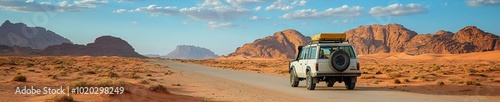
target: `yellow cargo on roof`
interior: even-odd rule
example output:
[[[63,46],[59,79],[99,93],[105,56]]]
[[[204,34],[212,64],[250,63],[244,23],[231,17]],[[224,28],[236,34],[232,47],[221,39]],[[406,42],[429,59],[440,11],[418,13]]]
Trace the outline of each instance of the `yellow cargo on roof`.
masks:
[[[346,34],[342,33],[323,33],[316,35],[312,36],[312,39],[310,40],[315,41],[345,41],[346,39]]]

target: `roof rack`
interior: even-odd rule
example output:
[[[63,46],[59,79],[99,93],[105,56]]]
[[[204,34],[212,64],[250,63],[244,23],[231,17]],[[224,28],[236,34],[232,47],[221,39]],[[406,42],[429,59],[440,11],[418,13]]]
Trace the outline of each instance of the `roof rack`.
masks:
[[[342,33],[319,33],[321,34],[314,35],[309,43],[309,44],[322,43],[341,43],[348,42],[347,37],[346,39],[346,34]]]

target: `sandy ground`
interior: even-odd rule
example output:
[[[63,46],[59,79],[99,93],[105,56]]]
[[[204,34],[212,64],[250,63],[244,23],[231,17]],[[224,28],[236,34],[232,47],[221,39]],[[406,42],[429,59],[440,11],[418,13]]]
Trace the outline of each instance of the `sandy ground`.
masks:
[[[76,101],[105,102],[114,101],[134,102],[141,101],[188,101],[210,101],[200,97],[194,97],[186,95],[171,94],[168,89],[175,88],[175,83],[170,83],[167,79],[177,78],[173,71],[169,71],[168,66],[155,65],[143,59],[133,58],[109,57],[68,57],[27,57],[5,56],[0,58],[0,101],[11,102],[27,101],[31,102],[44,101],[52,101],[57,100],[56,95],[45,94],[29,95],[15,94],[16,87],[33,86],[36,88],[50,87],[69,86],[74,86],[82,82],[86,82],[90,84],[86,86],[98,85],[103,86],[115,86],[124,87],[126,91],[122,94],[112,95],[91,95],[71,94],[72,98]],[[158,84],[163,85],[168,90],[153,91],[149,90],[151,86]],[[26,82],[13,81],[14,77],[20,75],[27,77]]]
[[[413,56],[402,53],[390,53],[367,55],[362,55],[358,56],[363,74],[358,79],[360,83],[368,87],[375,88],[379,90],[390,90],[424,94],[447,95],[477,95],[490,97],[500,99],[500,56],[500,51],[492,51],[488,52],[484,52],[461,54],[426,54]],[[198,64],[225,69],[240,70],[249,72],[260,73],[283,76],[284,77],[288,76],[287,70],[289,62],[287,60],[267,59],[262,59],[240,58],[225,58],[201,60],[183,60],[173,59],[175,61]]]
[[[163,60],[157,62],[163,65],[168,65],[172,69],[180,70],[186,78],[180,80],[187,84],[194,82],[200,82],[200,84],[193,87],[182,87],[187,90],[208,90],[206,91],[192,91],[191,95],[195,95],[199,97],[210,97],[210,99],[214,99],[222,101],[240,101],[259,102],[264,101],[281,102],[298,101],[302,102],[306,101],[321,102],[344,101],[355,102],[365,102],[369,101],[380,102],[380,101],[387,102],[421,102],[425,101],[446,102],[497,102],[498,100],[491,97],[493,96],[469,95],[445,95],[425,94],[385,89],[380,87],[374,87],[367,85],[360,84],[353,90],[346,90],[343,84],[336,84],[332,87],[326,87],[325,83],[319,83],[316,90],[306,90],[304,81],[301,82],[298,87],[290,87],[287,77],[275,75],[224,69],[220,68],[211,67],[200,65]],[[215,95],[211,95],[209,94],[215,91]]]

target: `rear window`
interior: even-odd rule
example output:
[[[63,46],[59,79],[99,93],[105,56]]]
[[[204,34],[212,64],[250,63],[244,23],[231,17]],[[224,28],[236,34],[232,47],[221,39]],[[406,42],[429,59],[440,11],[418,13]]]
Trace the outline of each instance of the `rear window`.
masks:
[[[321,46],[318,54],[318,58],[321,59],[328,59],[330,56],[331,52],[338,50],[342,50],[346,52],[347,52],[351,59],[352,58],[356,58],[356,56],[354,52],[354,51],[351,46]]]

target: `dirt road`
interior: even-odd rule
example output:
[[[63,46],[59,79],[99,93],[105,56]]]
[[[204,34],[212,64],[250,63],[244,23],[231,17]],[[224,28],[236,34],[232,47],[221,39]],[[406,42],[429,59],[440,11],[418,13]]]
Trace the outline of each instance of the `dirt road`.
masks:
[[[182,89],[177,90],[178,93],[207,98],[211,100],[222,101],[302,101],[341,101],[359,102],[376,101],[391,101],[420,102],[424,101],[455,102],[498,102],[498,100],[482,96],[469,95],[465,96],[451,95],[430,95],[396,91],[378,90],[375,88],[370,88],[358,83],[354,90],[345,90],[343,83],[335,83],[335,87],[326,87],[324,82],[319,83],[316,90],[310,91],[305,89],[305,84],[302,80],[298,88],[289,87],[288,77],[270,75],[222,69],[214,68],[200,65],[183,63],[164,60],[156,60],[152,63],[157,63],[161,65],[167,65],[173,70],[178,71],[182,73],[183,78],[178,78],[171,82],[185,84],[190,86],[179,87],[186,89],[180,90]]]

